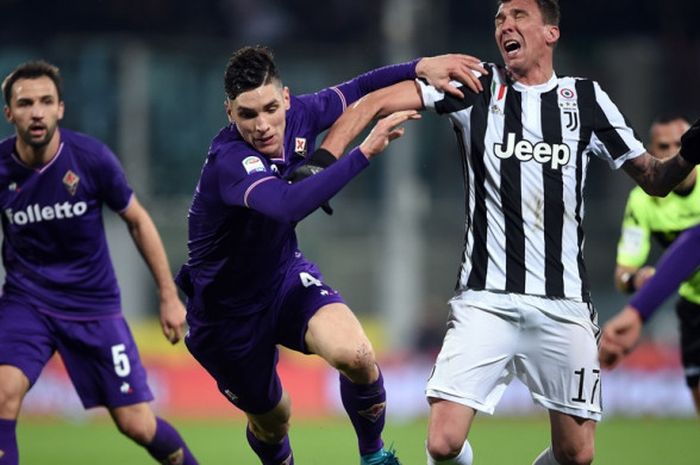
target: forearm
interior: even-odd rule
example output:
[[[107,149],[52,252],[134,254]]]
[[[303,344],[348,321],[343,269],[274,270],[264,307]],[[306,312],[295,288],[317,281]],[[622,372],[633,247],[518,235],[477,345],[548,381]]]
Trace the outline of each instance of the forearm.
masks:
[[[677,290],[681,283],[693,274],[700,265],[700,226],[696,226],[679,236],[667,250],[657,264],[655,274],[630,301],[630,305],[638,310],[643,320],[647,320],[666,299]]]
[[[330,129],[321,145],[322,148],[327,150],[338,157],[345,151],[347,147],[367,126],[376,116],[383,116],[401,110],[420,110],[422,106],[422,101],[418,90],[414,81],[405,81],[371,93],[358,101],[346,110]]]
[[[246,202],[246,206],[279,221],[295,223],[303,219],[336,194],[354,177],[368,165],[368,160],[357,147],[338,161],[317,174],[291,185],[281,179],[272,179],[261,183],[252,190]]]
[[[665,196],[669,193],[682,181],[687,177],[695,166],[687,161],[682,157],[678,155],[665,160],[660,160],[646,153],[645,154],[625,163],[624,168],[629,175],[638,183],[647,194],[655,196]]]
[[[144,211],[139,217],[137,221],[128,222],[128,229],[136,246],[147,265],[153,277],[159,292],[159,297],[161,301],[178,296],[165,251],[161,239],[155,226],[149,215]]]

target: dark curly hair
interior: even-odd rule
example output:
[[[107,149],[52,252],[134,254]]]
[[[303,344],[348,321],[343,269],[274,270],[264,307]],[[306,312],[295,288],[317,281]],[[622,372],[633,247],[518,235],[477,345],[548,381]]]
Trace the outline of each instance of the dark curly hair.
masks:
[[[560,18],[561,16],[559,2],[558,0],[534,0],[538,6],[544,21],[544,23],[548,25],[559,26]],[[497,6],[499,7],[504,3],[508,3],[512,0],[498,0]]]
[[[273,53],[268,47],[259,46],[247,46],[240,49],[233,53],[229,60],[225,71],[224,82],[225,92],[228,98],[232,100],[242,93],[270,83],[274,81],[280,81],[279,73],[275,63]]]
[[[62,77],[61,79],[59,68],[43,60],[36,60],[23,63],[16,68],[6,77],[2,83],[2,89],[5,102],[9,107],[12,95],[12,88],[15,82],[21,79],[36,79],[44,76],[48,77],[52,80],[56,87],[59,101],[62,101]]]

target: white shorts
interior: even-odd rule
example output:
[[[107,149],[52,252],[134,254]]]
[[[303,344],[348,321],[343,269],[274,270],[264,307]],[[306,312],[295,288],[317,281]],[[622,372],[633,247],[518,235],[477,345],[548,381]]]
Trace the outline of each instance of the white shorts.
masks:
[[[468,290],[450,300],[451,309],[446,336],[426,388],[426,397],[444,399],[465,405],[491,415],[508,385],[515,375],[528,387],[535,402],[548,409],[583,418],[599,421],[601,417],[601,391],[597,341],[599,331],[596,314],[589,303],[524,295]]]

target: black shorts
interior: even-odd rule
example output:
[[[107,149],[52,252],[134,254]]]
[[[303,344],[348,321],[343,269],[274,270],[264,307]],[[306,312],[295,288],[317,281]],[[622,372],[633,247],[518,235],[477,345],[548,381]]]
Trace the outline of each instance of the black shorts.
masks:
[[[700,305],[689,301],[681,297],[676,304],[676,311],[680,321],[681,354],[687,385],[691,388],[697,387],[700,380]]]

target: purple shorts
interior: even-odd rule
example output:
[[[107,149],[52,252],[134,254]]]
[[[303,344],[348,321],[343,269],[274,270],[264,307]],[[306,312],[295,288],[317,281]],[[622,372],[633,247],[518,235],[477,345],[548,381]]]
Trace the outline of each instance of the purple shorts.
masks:
[[[241,317],[234,316],[229,319],[212,323],[189,321],[190,328],[185,340],[188,349],[217,382],[219,390],[236,406],[247,413],[262,414],[271,410],[281,401],[282,387],[276,368],[278,353],[277,343],[301,353],[309,353],[305,343],[305,336],[309,320],[323,306],[334,303],[344,303],[340,294],[322,282],[322,277],[315,265],[301,259],[288,271],[283,284],[277,292],[273,304],[259,312]]]
[[[16,366],[26,375],[32,385],[36,382],[42,370],[56,351],[60,354],[72,382],[85,408],[100,406],[112,408],[153,400],[152,394],[147,384],[146,373],[141,363],[136,346],[125,319],[121,315],[105,319],[80,321],[57,318],[40,312],[32,305],[1,297],[0,302],[0,364]]]

